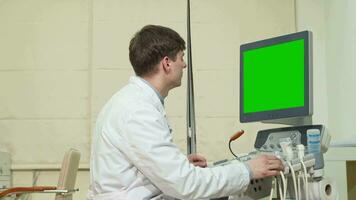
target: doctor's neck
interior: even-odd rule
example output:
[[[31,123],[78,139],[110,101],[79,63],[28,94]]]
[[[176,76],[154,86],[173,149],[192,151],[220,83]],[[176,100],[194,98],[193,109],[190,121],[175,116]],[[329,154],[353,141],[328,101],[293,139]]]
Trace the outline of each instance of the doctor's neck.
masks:
[[[171,90],[173,87],[168,84],[166,80],[157,74],[153,74],[155,75],[145,76],[141,76],[141,78],[145,80],[158,91],[163,98],[167,97],[169,90]]]

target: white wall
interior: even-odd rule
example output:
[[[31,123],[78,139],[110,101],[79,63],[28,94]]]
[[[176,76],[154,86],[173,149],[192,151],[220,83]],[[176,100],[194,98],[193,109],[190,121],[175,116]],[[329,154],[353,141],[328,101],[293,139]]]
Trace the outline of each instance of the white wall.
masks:
[[[312,30],[314,34],[314,80],[315,85],[314,90],[315,97],[314,101],[315,111],[314,119],[325,124],[332,136],[332,142],[333,146],[354,146],[347,148],[331,147],[325,156],[325,175],[332,178],[337,184],[340,199],[352,199],[353,194],[350,188],[356,188],[355,185],[351,185],[347,182],[354,175],[346,170],[346,160],[355,160],[356,156],[349,152],[354,152],[356,143],[354,126],[356,121],[354,115],[356,108],[355,104],[356,100],[356,79],[353,77],[356,72],[356,59],[355,54],[356,50],[355,43],[356,27],[355,18],[356,2],[351,0],[340,0],[336,1],[328,0],[297,0],[297,24],[298,30],[307,29]]]
[[[353,77],[356,72],[356,60],[355,56],[356,48],[355,44],[356,24],[354,20],[356,16],[355,12],[356,6],[356,2],[351,0],[332,1],[316,0],[311,1],[305,0],[297,0],[297,24],[298,30],[308,29],[313,31],[314,35],[314,81],[315,85],[314,89],[315,97],[314,101],[315,111],[315,119],[326,124],[333,138],[333,143],[340,144],[356,144],[354,123],[356,122],[353,116],[356,111],[356,90],[354,86],[356,85],[356,79]]]
[[[326,6],[326,17],[327,25],[326,29],[327,35],[326,42],[327,81],[328,92],[329,125],[330,129],[335,136],[335,143],[344,144],[351,144],[356,145],[356,131],[355,126],[356,120],[355,116],[356,110],[356,77],[355,79],[356,71],[356,25],[355,21],[356,17],[356,2],[351,0],[334,1],[328,0]]]
[[[88,79],[88,20],[88,1],[51,1],[43,0],[27,1],[15,0],[13,1],[0,1],[0,57],[0,120],[1,148],[11,152],[15,164],[39,163],[43,162],[50,163],[57,162],[59,157],[62,157],[63,149],[72,146],[84,152],[83,159],[88,161],[88,145],[89,129],[87,120],[89,116],[88,107],[89,100]]]
[[[30,185],[32,181],[32,167],[41,170],[37,184],[52,184],[57,182],[58,172],[45,170],[42,168],[58,168],[65,150],[70,147],[78,148],[82,153],[81,170],[77,178],[80,192],[76,194],[75,199],[84,199],[89,180],[88,173],[91,128],[94,124],[98,112],[108,98],[128,81],[128,77],[133,74],[128,58],[128,42],[136,31],[146,24],[159,24],[176,29],[185,39],[186,35],[186,2],[173,0],[45,0],[26,1],[22,0],[0,1],[0,149],[11,152],[14,172],[13,185]],[[236,152],[246,152],[252,149],[257,130],[274,126],[257,123],[243,124],[238,123],[238,66],[239,44],[288,33],[295,31],[294,0],[248,0],[193,0],[191,4],[193,61],[196,105],[198,152],[206,156],[209,161],[232,157],[228,151],[227,142],[230,135],[242,128],[247,132],[241,139],[232,145]],[[185,80],[183,86],[172,91],[166,102],[166,107],[174,132],[174,140],[185,153],[186,150],[185,115],[186,105],[186,85]],[[50,199],[45,195],[34,195],[32,199]]]

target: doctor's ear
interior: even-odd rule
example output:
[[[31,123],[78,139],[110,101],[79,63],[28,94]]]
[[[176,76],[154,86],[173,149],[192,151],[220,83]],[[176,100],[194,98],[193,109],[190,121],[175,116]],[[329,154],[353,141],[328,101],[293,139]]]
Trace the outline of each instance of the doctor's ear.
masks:
[[[170,64],[171,60],[166,56],[162,59],[162,65],[165,72],[169,72],[170,70]]]

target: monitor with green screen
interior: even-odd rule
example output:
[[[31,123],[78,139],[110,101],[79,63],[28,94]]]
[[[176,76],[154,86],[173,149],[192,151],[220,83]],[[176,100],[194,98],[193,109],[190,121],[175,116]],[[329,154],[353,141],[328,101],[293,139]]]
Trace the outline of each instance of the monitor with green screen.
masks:
[[[241,45],[240,50],[240,122],[248,122],[277,119],[304,116],[308,116],[312,114],[312,108],[311,104],[312,98],[311,91],[311,32],[306,31],[296,33],[273,38]]]

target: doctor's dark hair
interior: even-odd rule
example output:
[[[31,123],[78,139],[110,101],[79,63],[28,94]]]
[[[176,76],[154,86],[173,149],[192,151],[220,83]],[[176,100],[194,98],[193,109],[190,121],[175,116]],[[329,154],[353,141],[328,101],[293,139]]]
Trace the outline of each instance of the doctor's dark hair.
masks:
[[[175,61],[177,53],[181,51],[185,50],[185,42],[178,33],[171,29],[166,27],[155,25],[146,25],[139,31],[133,37],[130,42],[129,49],[129,55],[130,61],[137,76],[141,76],[151,74],[157,71],[155,67],[159,62],[162,59],[166,56]]]

